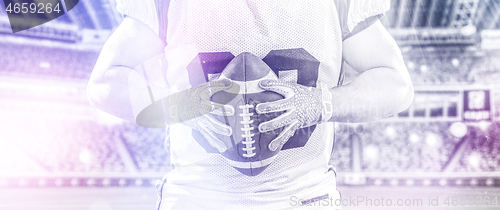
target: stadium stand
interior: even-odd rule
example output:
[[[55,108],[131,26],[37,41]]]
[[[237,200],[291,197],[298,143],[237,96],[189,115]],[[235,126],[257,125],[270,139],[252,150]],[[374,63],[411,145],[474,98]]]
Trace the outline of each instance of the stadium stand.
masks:
[[[0,53],[8,56],[0,56],[0,73],[7,74],[11,76],[24,77],[53,78],[72,79],[88,79],[99,54],[97,51],[83,51],[64,49],[52,48],[15,44],[2,43],[2,47],[0,47]]]
[[[371,122],[373,123],[362,124],[364,129],[357,129],[361,140],[362,150],[362,167],[364,172],[437,172],[442,170],[450,156],[458,140],[448,131],[449,123],[443,122],[422,123],[418,122]]]
[[[40,169],[56,172],[127,172],[122,159],[116,149],[115,140],[122,141],[126,146],[139,172],[163,172],[168,166],[168,153],[162,146],[166,135],[162,129],[146,129],[130,123],[111,127],[87,121],[77,121],[67,119],[68,122],[61,121],[44,128],[39,126],[32,133],[42,133],[45,129],[55,133],[48,136],[32,136],[26,138],[41,139],[30,146],[17,146],[36,161],[38,166],[31,169],[35,171]],[[331,163],[340,171],[353,171],[352,143],[350,138],[353,133],[359,135],[361,142],[361,169],[366,172],[438,172],[443,170],[460,141],[449,133],[450,122],[410,122],[378,122],[361,124],[363,128],[346,126],[337,131],[336,144]],[[11,44],[7,44],[0,51],[8,55],[0,58],[0,62],[4,64],[1,68],[1,74],[17,77],[34,77],[50,79],[74,79],[83,81],[88,78],[97,57],[98,53],[93,51],[83,51]],[[495,60],[491,58],[476,58],[464,53],[464,55],[453,53],[447,55],[435,52],[425,56],[415,56],[418,52],[405,58],[413,80],[416,86],[470,84],[483,82],[482,77],[474,76],[481,73],[494,71]],[[460,161],[461,167],[454,169],[459,172],[497,171],[500,167],[496,157],[500,148],[498,141],[491,141],[497,134],[492,134],[489,138],[477,137],[479,132],[471,132],[475,137],[470,137],[470,148],[464,154]],[[479,166],[470,166],[471,158],[479,161]],[[65,126],[68,131],[59,130]],[[23,93],[23,97],[32,97]],[[481,62],[488,59],[490,62]],[[51,95],[47,94],[41,98]]]
[[[467,148],[464,153],[460,160],[460,164],[455,169],[456,172],[491,172],[500,171],[500,122],[495,122],[489,126],[487,130],[483,130],[479,128],[472,127],[471,130],[466,137],[468,141],[467,142]]]
[[[471,77],[471,66],[477,58],[471,56],[467,56],[471,53],[449,53],[450,49],[441,50],[437,50],[433,48],[429,48],[433,51],[427,52],[420,52],[420,50],[413,51],[405,55],[405,60],[414,85],[446,85],[469,84],[473,83],[474,81]]]
[[[332,162],[337,168],[343,171],[352,171],[350,155],[352,152],[349,140],[353,133],[360,135],[363,149],[362,158],[363,172],[441,172],[447,165],[450,159],[462,142],[466,144],[466,148],[460,159],[460,164],[454,168],[454,172],[491,172],[500,171],[500,122],[494,122],[485,130],[475,126],[468,126],[468,133],[463,139],[453,136],[449,128],[453,122],[374,122],[363,125],[363,129],[357,129],[357,132],[350,128],[349,132],[342,132],[335,137],[337,142]]]
[[[22,171],[42,172],[127,172],[122,158],[117,150],[116,142],[124,142],[136,165],[140,172],[165,172],[169,168],[168,154],[163,145],[165,137],[165,130],[143,128],[131,123],[113,126],[104,126],[92,121],[88,121],[61,119],[26,119],[31,122],[18,121],[4,127],[14,129],[10,131],[2,130],[2,137],[9,138],[9,144],[2,142],[2,151],[12,150],[19,151],[21,155],[17,154],[15,156],[14,163],[7,161],[0,163],[5,171],[16,172]],[[23,127],[30,132],[22,132],[14,127]]]
[[[120,133],[120,138],[122,138],[130,152],[136,163],[138,168],[142,172],[164,172],[170,169],[169,161],[168,146],[167,144],[164,148],[165,138],[165,129],[154,129],[141,127],[132,123],[126,123],[122,126],[119,126],[116,131]]]
[[[331,158],[330,163],[332,165],[339,171],[352,171],[351,156],[352,152],[351,142],[349,138],[350,133],[353,133],[354,129],[346,125],[342,125],[338,124],[336,128],[335,141],[334,151]]]
[[[47,121],[40,121],[36,123],[27,123],[26,127],[31,131],[25,134],[18,134],[19,138],[19,147],[40,164],[47,172],[125,172],[123,163],[115,149],[116,148],[111,139],[119,137],[117,131],[109,128],[101,126],[94,122],[59,120],[53,120]]]
[[[142,177],[153,177],[168,170],[168,145],[164,146],[165,132],[161,129],[148,129],[129,123],[106,125],[87,119],[76,118],[73,109],[65,113],[66,117],[46,118],[34,114],[48,111],[44,108],[36,107],[27,114],[37,116],[13,120],[0,120],[0,154],[10,159],[0,158],[1,174],[5,172],[25,172],[37,174],[67,172],[75,172],[79,177],[58,177],[50,179],[34,177],[13,181],[19,186],[24,186],[33,181],[38,186],[74,186],[91,185],[109,186],[150,185],[150,180]],[[458,173],[500,172],[500,122],[494,122],[485,130],[469,124],[467,135],[461,139],[450,134],[450,125],[456,121],[436,120],[422,117],[413,121],[408,117],[399,121],[386,121],[358,124],[337,124],[336,143],[331,162],[340,172],[393,174],[400,173],[438,173],[449,167],[450,160],[459,148],[465,148],[451,172]],[[497,8],[497,1],[485,1],[477,7],[477,15],[456,11],[465,7],[458,5],[459,1],[433,1],[391,1],[391,10],[382,21],[390,30],[402,47],[403,55],[414,85],[427,88],[453,86],[490,85],[500,82],[500,57],[498,51],[480,51],[475,35],[466,36],[458,32],[461,26],[450,28],[459,21],[469,22],[472,17],[479,29],[498,29],[500,19],[488,18],[490,14],[489,8]],[[39,44],[32,45],[1,41],[0,75],[19,78],[38,78],[50,81],[71,80],[87,82],[99,53],[95,50],[82,50],[47,46],[76,45],[86,39],[84,30],[90,30],[90,35],[98,35],[103,31],[110,33],[122,20],[115,10],[113,1],[85,1],[74,9],[72,13],[57,20],[62,24],[31,30],[20,36],[31,42],[50,43],[46,45]],[[495,186],[500,185],[500,179],[482,178],[424,178],[412,180],[367,177],[366,185],[392,185],[399,183],[410,185],[441,185],[445,184]],[[59,100],[55,92],[34,91],[25,89],[14,92],[2,86],[0,95],[10,99],[25,100],[31,103]],[[74,101],[55,101],[63,106],[72,107],[75,102],[88,104],[83,91],[77,91],[67,96]],[[0,115],[12,112],[18,113],[25,108],[14,105],[0,104]],[[0,36],[16,37],[10,33],[10,25],[5,21],[0,21]],[[92,173],[118,173],[117,178],[92,177]],[[411,7],[417,7],[424,2],[428,2],[411,17],[400,16],[412,13]],[[433,30],[454,32],[443,35],[427,33]],[[68,30],[57,30],[57,25],[67,26],[63,24],[73,24]],[[0,176],[0,187],[11,181]],[[454,106],[455,120],[459,121],[458,106]],[[130,172],[139,172],[139,177],[128,178]],[[119,151],[120,145],[124,145],[126,152]],[[354,78],[355,73],[347,72]],[[105,38],[90,39],[100,41]],[[398,12],[398,8],[407,10]]]

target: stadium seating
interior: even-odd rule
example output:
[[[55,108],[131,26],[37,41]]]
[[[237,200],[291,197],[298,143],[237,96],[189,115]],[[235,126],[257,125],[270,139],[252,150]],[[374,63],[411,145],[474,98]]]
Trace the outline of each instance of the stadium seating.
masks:
[[[122,126],[118,127],[118,131],[123,139],[133,158],[137,165],[138,169],[142,172],[164,172],[169,170],[169,159],[167,151],[168,145],[164,147],[165,139],[165,129],[156,129],[144,128],[131,123],[127,123]]]
[[[463,155],[460,160],[460,163],[455,169],[456,172],[489,172],[500,171],[500,122],[494,122],[489,126],[487,130],[483,130],[479,128],[472,127],[467,137],[467,146],[465,151]]]
[[[475,59],[473,56],[467,56],[467,54],[454,54],[448,55],[445,53],[444,55],[439,52],[425,52],[425,56],[412,56],[410,52],[404,57],[414,85],[445,85],[468,84],[475,82],[482,82],[480,81],[474,81],[474,77],[471,73],[471,68],[474,63]]]
[[[373,123],[362,124],[363,129],[357,129],[356,134],[360,136],[362,149],[361,158],[362,170],[366,172],[439,172],[445,165],[449,159],[459,139],[451,135],[448,128],[450,123],[436,122],[427,122],[423,123],[415,122],[371,122]],[[348,134],[337,135],[337,146],[347,144],[345,141],[349,139]],[[334,161],[341,169],[349,171],[351,169],[340,161]],[[334,158],[342,158],[343,148],[342,146],[334,151],[341,154],[336,154]],[[350,154],[350,151],[344,153]]]
[[[43,120],[42,122],[26,123],[25,126],[29,129],[29,133],[21,133],[17,135],[18,141],[18,145],[34,160],[48,172],[123,172],[125,169],[112,139],[118,137],[117,131],[109,128],[101,126],[94,122],[75,121],[63,120]]]
[[[67,119],[33,119],[19,120],[0,126],[5,130],[0,130],[0,137],[10,139],[12,143],[5,145],[0,141],[3,151],[13,147],[25,154],[25,158],[16,158],[8,164],[0,161],[0,165],[7,171],[83,172],[83,173],[108,172],[128,173],[127,162],[119,150],[119,144],[125,147],[128,158],[139,172],[148,173],[164,173],[169,167],[169,155],[164,146],[166,132],[161,129],[149,129],[140,127],[132,123],[110,126],[103,125],[96,122],[68,117]],[[469,125],[469,132],[464,139],[454,137],[449,130],[451,122],[421,121],[390,122],[381,121],[354,125],[339,124],[336,131],[336,144],[330,163],[336,167],[338,171],[351,172],[358,169],[353,167],[355,161],[359,161],[361,172],[441,172],[448,164],[458,146],[463,142],[467,144],[457,166],[453,168],[453,172],[485,172],[500,171],[500,123],[492,123],[486,131]],[[88,80],[99,52],[49,48],[45,47],[3,43],[0,51],[4,56],[0,56],[0,74],[16,77],[36,77],[51,80]],[[449,54],[441,55],[437,52],[430,52],[423,56],[415,56],[410,52],[404,55],[414,86],[457,85],[487,83],[487,77],[477,76],[486,71],[492,71],[489,66],[482,66],[481,60],[467,54]],[[352,134],[359,137],[360,159],[353,158]]]
[[[94,51],[83,51],[66,49],[50,48],[38,46],[30,46],[17,44],[3,43],[1,48],[0,46],[0,54],[4,55],[0,57],[0,62],[3,66],[0,66],[0,74],[8,74],[9,76],[30,77],[66,79],[87,79],[89,78],[98,56],[100,52]]]
[[[18,133],[11,135],[11,141],[15,141],[15,147],[19,148],[43,169],[40,171],[55,172],[127,172],[123,159],[124,157],[119,154],[117,143],[123,142],[138,170],[142,172],[154,172],[165,171],[168,165],[167,151],[163,147],[165,136],[165,132],[160,129],[149,129],[140,127],[131,123],[114,126],[104,126],[91,121],[61,120],[52,119],[48,120],[43,120],[20,124],[12,125],[7,127],[26,127],[30,132],[22,133]],[[18,171],[17,164],[12,164],[5,170]],[[37,168],[33,167],[27,170],[34,170]]]

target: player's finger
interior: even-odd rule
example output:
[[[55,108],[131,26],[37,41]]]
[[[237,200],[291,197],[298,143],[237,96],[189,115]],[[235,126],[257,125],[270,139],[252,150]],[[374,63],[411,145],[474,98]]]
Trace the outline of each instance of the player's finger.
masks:
[[[203,84],[202,86],[205,88],[207,87],[210,88],[228,88],[232,86],[233,82],[230,80],[226,79],[223,79],[219,80],[213,80]]]
[[[208,131],[203,128],[204,129],[200,129],[200,132],[205,138],[210,145],[215,148],[221,153],[225,152],[227,149],[227,148],[223,142],[219,140],[215,137],[214,138],[214,134]]]
[[[204,98],[210,98],[211,94],[221,91],[225,89],[229,89],[232,85],[232,82],[229,80],[215,80],[205,83],[201,84],[197,86],[187,89],[188,93],[192,95]]]
[[[231,136],[232,132],[232,131],[231,127],[219,121],[213,117],[209,115],[204,115],[203,117],[208,120],[207,124],[209,125],[205,125],[209,130],[218,134],[227,136]]]
[[[238,94],[240,89],[239,85],[236,83],[232,81],[227,79],[222,79],[224,80],[217,80],[211,81],[208,85],[208,89],[210,93],[210,97],[211,96],[216,93],[221,91],[225,91],[231,93]]]
[[[256,110],[258,114],[270,113],[275,112],[284,111],[292,107],[292,103],[293,98],[287,98],[279,100],[270,102],[260,103],[256,105]]]
[[[212,97],[217,93],[223,91],[224,91],[224,94],[218,96],[218,102],[221,103],[225,104],[230,102],[231,101],[236,97],[240,90],[239,85],[229,80],[221,80],[223,81],[219,81],[215,84],[223,84],[225,85],[220,85],[212,86],[208,83],[205,88],[198,93],[199,97],[203,100],[208,101],[212,101]]]
[[[265,122],[259,124],[258,128],[261,133],[265,132],[286,126],[292,123],[296,118],[296,112],[294,111],[289,111],[291,112],[287,112],[269,121]]]
[[[199,113],[203,115],[205,114],[212,113],[221,116],[233,116],[235,112],[234,107],[230,105],[226,104],[222,104],[210,101],[202,100],[200,102],[200,106],[197,107]]]
[[[199,105],[198,107],[200,112],[204,113],[202,114],[208,113],[214,111],[214,110],[224,106],[224,104],[222,104],[214,102],[207,100],[201,100],[199,101]]]
[[[292,86],[284,82],[277,80],[263,80],[259,82],[259,87],[260,87],[265,90],[272,91],[282,95],[286,98],[288,98],[294,95],[294,92]]]
[[[219,108],[213,108],[215,109],[211,112],[210,113],[221,116],[233,116],[235,112],[234,106],[226,104]]]
[[[268,147],[271,151],[275,151],[279,148],[283,146],[294,134],[296,130],[297,130],[299,126],[299,123],[296,119],[294,122],[289,125],[273,140],[269,143]]]
[[[213,94],[214,94],[221,91],[229,89],[235,84],[236,86],[236,84],[229,80],[213,80],[203,85],[202,92],[204,97],[208,96],[209,99]]]
[[[203,119],[197,122],[200,133],[202,134],[211,146],[215,148],[221,153],[225,152],[227,150],[227,146],[222,142],[212,130],[214,129],[213,125],[209,122],[212,121],[208,118],[204,117]]]

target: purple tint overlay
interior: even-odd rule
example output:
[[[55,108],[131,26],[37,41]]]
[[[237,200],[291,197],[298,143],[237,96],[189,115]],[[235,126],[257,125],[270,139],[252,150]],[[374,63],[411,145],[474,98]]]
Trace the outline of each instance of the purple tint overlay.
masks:
[[[91,73],[98,56],[100,52],[94,51],[83,51],[35,46],[22,45],[18,44],[2,43],[0,49],[0,54],[5,55],[0,57],[0,74],[7,74],[11,76],[30,77],[61,79],[88,79]]]

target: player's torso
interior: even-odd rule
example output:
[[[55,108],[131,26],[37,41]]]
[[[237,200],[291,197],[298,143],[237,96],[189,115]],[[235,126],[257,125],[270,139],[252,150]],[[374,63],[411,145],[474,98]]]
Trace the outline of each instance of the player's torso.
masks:
[[[318,81],[324,82],[330,87],[336,86],[339,78],[342,54],[342,38],[336,9],[333,0],[311,1],[307,0],[270,1],[256,0],[218,0],[214,1],[194,0],[171,1],[169,9],[166,53],[169,66],[167,76],[170,86],[174,89],[180,90],[200,84],[212,79],[217,79],[227,63],[233,58],[243,52],[249,52],[262,59],[274,72],[278,78],[304,85],[315,86]],[[255,194],[255,192],[278,191],[283,192],[280,196],[284,198],[296,195],[303,195],[299,191],[307,191],[309,186],[325,185],[334,186],[332,173],[327,173],[327,164],[332,150],[334,137],[333,123],[326,123],[300,130],[290,140],[269,167],[257,176],[247,176],[242,174],[228,164],[224,158],[214,150],[200,146],[199,141],[203,138],[200,134],[181,124],[177,124],[170,127],[171,160],[177,168],[169,175],[169,184],[203,189],[222,193]],[[262,198],[249,196],[249,201]]]
[[[195,0],[171,0],[168,15],[167,46],[166,51],[194,51],[182,53],[191,58],[195,52],[202,53],[211,52],[230,53],[234,56],[244,52],[248,52],[262,58],[270,55],[271,51],[282,51],[287,54],[291,54],[299,59],[310,56],[315,58],[320,64],[319,69],[309,69],[322,80],[331,86],[337,85],[342,54],[342,40],[338,17],[334,2],[330,0],[311,1],[303,0],[270,1],[264,0],[217,0],[213,1]],[[304,50],[296,53],[291,50],[301,48]]]

